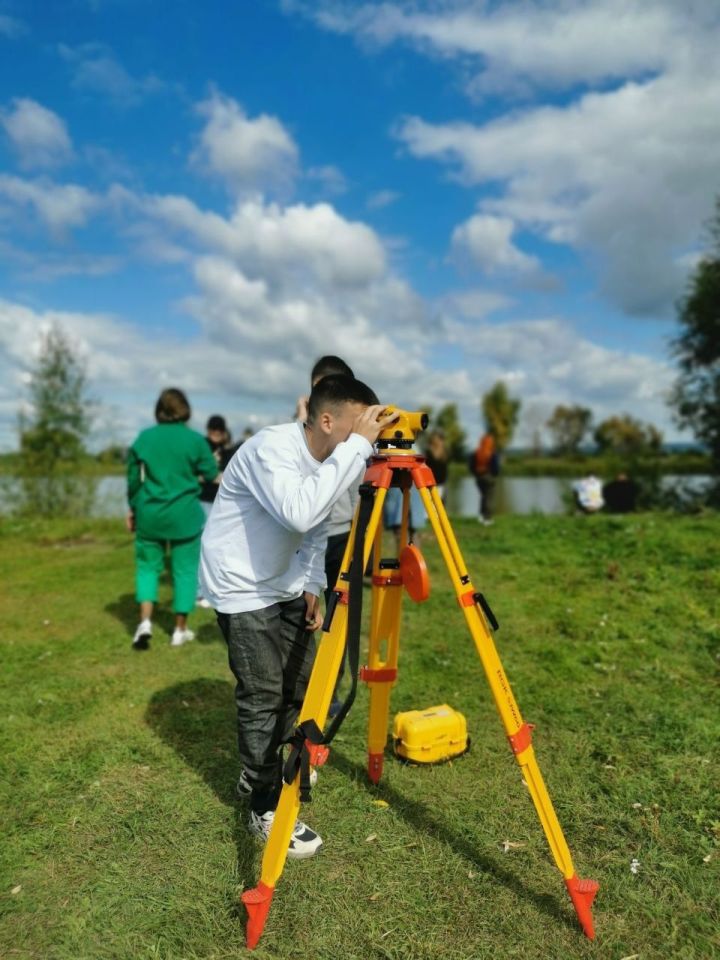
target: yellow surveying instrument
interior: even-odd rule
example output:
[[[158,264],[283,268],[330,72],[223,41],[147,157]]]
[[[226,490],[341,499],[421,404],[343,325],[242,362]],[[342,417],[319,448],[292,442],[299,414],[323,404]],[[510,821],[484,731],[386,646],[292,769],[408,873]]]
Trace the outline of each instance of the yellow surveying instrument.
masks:
[[[413,448],[417,434],[427,426],[428,415],[386,408],[397,413],[397,420],[381,433],[360,489],[360,497],[339,575],[328,605],[318,652],[283,771],[283,788],[265,849],[258,885],[241,896],[248,913],[246,942],[249,949],[256,947],[263,930],[277,883],[282,873],[301,799],[309,799],[309,765],[322,766],[330,752],[328,746],[354,701],[358,677],[369,686],[368,777],[376,785],[380,780],[388,734],[390,692],[397,678],[402,586],[413,600],[419,603],[429,595],[429,578],[421,552],[409,540],[410,491],[413,486],[418,490],[450,576],[460,606],[481,661],[504,729],[532,798],[554,860],[562,874],[583,931],[591,939],[595,938],[591,908],[599,883],[577,877],[571,855],[538,766],[531,741],[533,726],[523,720],[492,638],[499,625],[485,597],[472,584],[430,468]],[[403,501],[398,557],[382,557],[382,509],[390,486],[401,488]],[[368,664],[359,669],[359,646],[363,577],[372,552],[373,563]],[[325,731],[328,711],[346,645],[352,686],[339,712]]]

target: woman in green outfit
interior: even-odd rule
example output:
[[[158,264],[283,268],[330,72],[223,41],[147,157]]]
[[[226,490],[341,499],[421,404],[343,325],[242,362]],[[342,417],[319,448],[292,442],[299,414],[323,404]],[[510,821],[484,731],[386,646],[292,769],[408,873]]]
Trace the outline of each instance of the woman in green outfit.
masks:
[[[152,611],[157,600],[159,576],[164,568],[166,547],[169,546],[173,587],[173,603],[176,622],[170,645],[179,647],[195,637],[187,627],[187,618],[195,603],[201,532],[205,520],[200,503],[200,479],[211,482],[217,476],[218,468],[206,439],[186,426],[191,414],[187,398],[180,389],[170,388],[162,392],[156,404],[155,414],[157,425],[141,432],[129,449],[127,469],[129,511],[127,517],[128,530],[135,532],[136,582],[136,598],[140,605],[140,621],[133,638],[133,649],[147,650],[152,633]]]

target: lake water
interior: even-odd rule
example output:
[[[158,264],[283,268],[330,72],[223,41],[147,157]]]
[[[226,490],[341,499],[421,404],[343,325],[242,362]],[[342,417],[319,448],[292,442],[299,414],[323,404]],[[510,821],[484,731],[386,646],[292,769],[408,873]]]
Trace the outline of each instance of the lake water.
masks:
[[[498,514],[528,514],[536,512],[546,514],[561,514],[567,512],[569,504],[572,500],[572,478],[538,477],[498,477],[494,500],[494,511]],[[124,516],[127,508],[125,498],[125,478],[119,475],[100,478],[97,488],[93,516],[118,517]],[[446,505],[449,515],[463,517],[477,516],[479,496],[474,480],[469,476],[448,484],[446,491]],[[679,482],[696,490],[707,482],[708,477],[694,476],[677,477],[668,475],[662,479],[663,486],[671,487]]]

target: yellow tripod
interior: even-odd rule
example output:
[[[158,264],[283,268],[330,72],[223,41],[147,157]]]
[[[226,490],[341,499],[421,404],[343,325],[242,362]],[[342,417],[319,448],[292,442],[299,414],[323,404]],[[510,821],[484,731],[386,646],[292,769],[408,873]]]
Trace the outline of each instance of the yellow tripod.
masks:
[[[359,674],[369,687],[368,776],[374,784],[380,780],[387,737],[391,689],[397,677],[402,586],[414,600],[423,600],[427,594],[427,572],[420,553],[412,544],[405,547],[397,559],[382,559],[382,509],[390,486],[401,487],[403,498],[400,544],[408,544],[410,488],[417,487],[447,568],[458,600],[481,661],[503,726],[532,798],[554,860],[562,874],[583,931],[591,939],[595,938],[591,908],[599,884],[576,875],[571,855],[537,763],[531,741],[532,725],[524,722],[501,663],[491,632],[498,625],[484,597],[474,589],[429,466],[413,449],[414,438],[427,424],[426,415],[399,412],[399,420],[382,433],[361,487],[361,503],[356,513],[341,569],[323,627],[322,637],[298,722],[293,755],[296,762],[290,774],[286,765],[285,781],[263,857],[259,884],[241,896],[248,913],[247,946],[254,949],[262,933],[277,882],[283,871],[291,835],[299,811],[301,788],[300,762],[321,766],[329,754],[322,735],[350,628],[357,641],[362,574],[373,555],[373,579],[368,664]]]

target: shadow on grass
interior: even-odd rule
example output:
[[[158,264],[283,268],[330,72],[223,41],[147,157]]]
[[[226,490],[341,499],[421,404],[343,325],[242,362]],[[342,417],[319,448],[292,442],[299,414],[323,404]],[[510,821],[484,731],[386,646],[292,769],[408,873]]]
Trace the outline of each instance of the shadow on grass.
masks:
[[[235,798],[235,784],[238,772],[237,746],[235,733],[236,724],[233,683],[212,679],[200,679],[179,683],[153,694],[146,712],[146,721],[153,731],[179,755],[192,769],[198,773],[224,804],[232,808],[234,816],[233,835],[238,855],[238,874],[245,886],[254,886],[258,849],[246,826],[247,808]],[[233,908],[244,917],[244,910],[233,900]]]
[[[105,611],[115,617],[126,629],[129,635],[133,635],[139,621],[139,607],[133,593],[127,593],[105,605]],[[160,632],[173,633],[175,618],[173,612],[161,606],[156,607],[153,614],[153,623],[158,627]]]
[[[125,628],[128,634],[132,636],[139,622],[139,607],[133,593],[126,593],[105,605],[105,611],[117,619]],[[162,637],[162,633],[172,634],[175,624],[175,615],[167,605],[160,603],[155,606],[153,613],[153,623],[158,629],[158,635]],[[215,622],[197,624],[193,621],[192,614],[189,623],[190,628],[195,629],[197,641],[203,644],[216,643],[222,641],[222,636]]]
[[[237,769],[233,683],[210,679],[199,679],[180,683],[154,694],[146,712],[147,723],[211,788],[222,802],[234,810],[234,839],[238,854],[238,873],[246,888],[255,885],[258,849],[246,828],[246,808],[235,799],[234,786]],[[330,759],[332,765],[350,779],[367,786],[368,791],[389,803],[394,811],[420,832],[439,838],[477,869],[482,871],[510,890],[521,900],[531,900],[539,910],[574,930],[579,929],[570,908],[562,907],[555,893],[546,894],[532,889],[495,859],[479,853],[463,834],[452,829],[424,805],[381,782],[377,788],[368,783],[365,769],[334,747]],[[244,923],[244,910],[234,901],[233,906]]]
[[[400,816],[419,831],[437,838],[449,846],[472,865],[509,889],[521,900],[531,900],[539,910],[577,932],[580,928],[571,911],[563,908],[555,895],[542,893],[528,887],[521,879],[502,867],[496,859],[483,855],[460,833],[451,829],[444,821],[434,816],[428,807],[398,791],[382,781],[376,787],[369,784],[366,768],[353,761],[335,747],[331,751],[330,763],[345,775],[359,783],[364,783],[373,796],[384,800],[390,804],[395,814]]]

